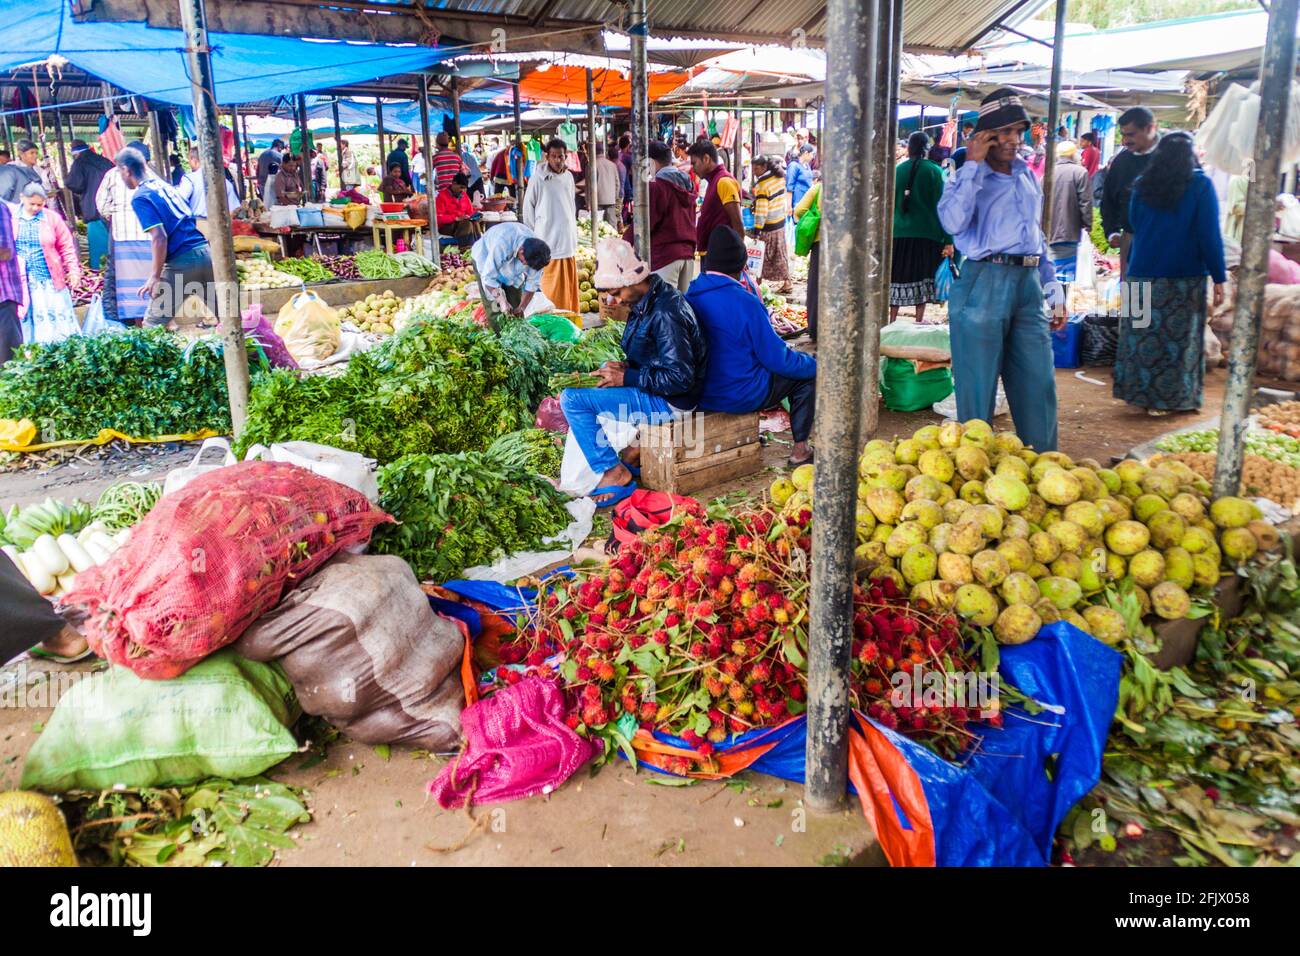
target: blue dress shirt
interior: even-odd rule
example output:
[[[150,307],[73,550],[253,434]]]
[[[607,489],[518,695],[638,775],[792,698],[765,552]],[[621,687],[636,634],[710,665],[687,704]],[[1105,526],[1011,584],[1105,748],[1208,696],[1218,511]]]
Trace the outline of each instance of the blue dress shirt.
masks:
[[[1016,158],[1008,175],[996,172],[984,162],[967,161],[948,181],[938,205],[940,223],[952,237],[956,249],[971,259],[982,259],[999,254],[1040,256],[1038,271],[1044,288],[1056,278],[1047,243],[1041,229],[1042,192],[1038,180],[1025,162]]]

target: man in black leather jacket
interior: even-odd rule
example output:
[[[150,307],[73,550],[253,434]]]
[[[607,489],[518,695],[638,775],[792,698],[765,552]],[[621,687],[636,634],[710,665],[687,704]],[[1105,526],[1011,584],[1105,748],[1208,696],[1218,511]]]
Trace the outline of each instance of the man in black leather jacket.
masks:
[[[629,495],[635,486],[633,470],[620,459],[597,418],[602,416],[636,424],[659,424],[696,409],[707,361],[707,342],[686,297],[653,273],[624,240],[609,238],[599,242],[594,283],[598,289],[610,292],[616,301],[630,308],[621,343],[627,361],[607,363],[595,373],[601,381],[598,388],[567,389],[559,396],[572,436],[581,448],[591,470],[602,477],[592,495],[600,506],[612,505]]]

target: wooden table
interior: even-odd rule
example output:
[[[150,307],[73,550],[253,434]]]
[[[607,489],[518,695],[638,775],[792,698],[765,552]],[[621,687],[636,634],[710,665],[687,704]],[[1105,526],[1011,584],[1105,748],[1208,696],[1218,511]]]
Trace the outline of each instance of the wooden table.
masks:
[[[390,255],[394,255],[394,233],[407,232],[413,233],[413,245],[408,241],[409,251],[413,251],[423,253],[422,234],[428,222],[421,220],[409,220],[395,223],[376,218],[372,224],[372,239],[376,250],[382,249]],[[381,232],[383,233],[384,245],[381,246]]]
[[[276,239],[280,244],[282,256],[289,257],[287,239],[292,236],[300,236],[311,246],[317,254],[321,254],[320,243],[321,238],[337,238],[350,241],[363,238],[368,234],[364,228],[355,229],[334,227],[299,227],[273,228],[262,226],[255,226],[257,233],[262,236]]]

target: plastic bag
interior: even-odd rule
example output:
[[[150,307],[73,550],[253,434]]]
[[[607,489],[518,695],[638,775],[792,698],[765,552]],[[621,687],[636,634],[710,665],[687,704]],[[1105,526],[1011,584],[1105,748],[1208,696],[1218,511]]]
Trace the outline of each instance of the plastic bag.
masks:
[[[264,316],[260,303],[254,303],[242,313],[241,319],[243,330],[246,336],[253,338],[262,349],[273,366],[297,369],[298,365],[282,339],[275,332],[271,321]]]
[[[880,382],[881,395],[887,408],[894,411],[915,411],[932,406],[952,393],[953,385],[951,371],[946,367],[930,369],[917,374],[910,360],[890,358],[885,360],[885,367]]]
[[[947,301],[951,290],[954,276],[950,257],[945,256],[941,261],[936,271],[934,282],[935,289],[934,296],[936,302],[942,303]]]
[[[579,341],[581,337],[580,329],[569,319],[552,313],[542,313],[530,316],[527,321],[547,340],[571,343]]]
[[[340,340],[340,321],[337,313],[314,292],[305,290],[291,297],[280,310],[274,326],[274,331],[283,341],[291,354],[300,364],[307,360],[321,361],[338,351]]]
[[[96,293],[88,305],[81,329],[81,334],[91,337],[107,333],[119,333],[125,331],[125,326],[115,321],[110,321],[105,318],[101,294]]]
[[[568,433],[569,427],[558,398],[554,396],[548,396],[540,402],[535,418],[534,427],[558,433]]]
[[[237,639],[252,622],[279,602],[285,591],[301,581],[341,549],[368,541],[375,526],[394,520],[354,490],[291,465],[275,462],[241,462],[198,476],[180,490],[163,497],[109,561],[80,574],[64,602],[87,609],[86,637],[97,655],[130,668],[146,679],[166,679],[180,674],[211,653]]]
[[[957,420],[957,404],[956,397],[955,392],[932,406],[933,412],[950,420]],[[1010,414],[1009,404],[1002,385],[999,380],[996,391],[994,416]]]
[[[887,357],[930,362],[945,362],[951,360],[950,328],[947,324],[914,323],[910,321],[900,320],[883,326],[880,332],[880,354]]]
[[[291,685],[277,665],[254,662],[224,650],[166,684],[142,680],[125,667],[113,667],[70,685],[26,756],[21,786],[55,793],[73,789],[104,790],[119,785],[138,787],[182,785],[213,777],[241,779],[260,774],[299,750],[289,727],[300,714]]]
[[[273,205],[270,210],[270,228],[276,229],[281,228],[299,228],[298,206],[292,205]]]
[[[272,444],[269,448],[255,444],[246,453],[245,460],[259,460],[280,462],[295,465],[322,477],[346,486],[366,496],[372,503],[378,501],[379,495],[375,470],[376,461],[358,453],[308,441],[291,441]]]
[[[557,487],[563,492],[580,497],[588,495],[598,486],[601,476],[590,468],[583,451],[571,431],[567,438]],[[618,452],[636,440],[638,429],[636,424],[619,420],[610,416],[600,415],[597,420],[614,451]]]
[[[277,661],[294,687],[304,712],[323,717],[353,740],[364,744],[400,743],[436,751],[453,750],[460,737],[459,715],[465,704],[460,669],[466,641],[458,625],[435,614],[408,564],[396,557],[337,555],[245,631],[232,649],[256,661]]]
[[[222,437],[206,438],[189,465],[169,471],[164,481],[163,496],[177,491],[199,476],[234,463],[236,459],[227,438]],[[218,464],[201,464],[204,454],[210,449],[217,449],[224,453],[221,460]]]
[[[40,344],[53,344],[73,336],[80,335],[82,331],[76,317],[70,293],[67,289],[56,290],[50,283],[28,283],[31,301],[28,305],[26,315],[31,324],[31,341]]]
[[[762,270],[765,251],[765,244],[761,241],[746,238],[745,242],[747,254],[747,270],[756,280],[760,280],[762,276]]]
[[[1080,287],[1090,289],[1095,287],[1096,272],[1095,268],[1094,249],[1090,235],[1087,230],[1081,230],[1081,235],[1076,256],[1075,275],[1074,283]]]
[[[820,203],[819,199],[814,202],[798,221],[795,227],[795,233],[794,250],[796,255],[805,256],[810,254],[813,245],[818,239],[821,218]]]

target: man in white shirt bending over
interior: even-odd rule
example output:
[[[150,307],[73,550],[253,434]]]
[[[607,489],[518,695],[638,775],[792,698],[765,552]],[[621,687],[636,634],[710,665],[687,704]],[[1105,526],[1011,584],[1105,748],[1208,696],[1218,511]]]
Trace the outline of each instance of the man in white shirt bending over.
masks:
[[[189,152],[189,162],[191,171],[184,174],[176,191],[188,204],[196,220],[196,226],[205,238],[210,238],[208,230],[208,210],[204,177],[198,146],[192,146]],[[223,175],[227,205],[232,215],[240,208],[241,204],[237,193],[229,178]]]

